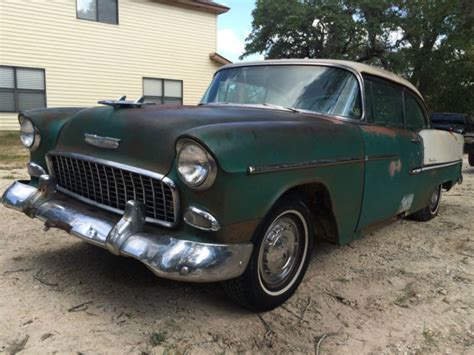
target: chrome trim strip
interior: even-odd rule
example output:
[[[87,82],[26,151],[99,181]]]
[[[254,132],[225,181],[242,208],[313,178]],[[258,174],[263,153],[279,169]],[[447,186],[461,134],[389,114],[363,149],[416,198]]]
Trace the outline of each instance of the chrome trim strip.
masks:
[[[183,215],[184,215],[184,221],[189,225],[193,227],[201,230],[210,231],[219,231],[221,228],[220,224],[214,216],[208,212],[194,206],[189,206],[186,210]],[[211,228],[208,228],[194,224],[189,220],[188,221],[187,214],[188,212],[197,214],[206,220],[211,224]]]
[[[118,148],[121,141],[121,139],[109,137],[100,136],[93,134],[85,133],[84,136],[84,142],[95,147],[107,149],[116,149]]]
[[[399,159],[401,157],[397,154],[389,154],[387,155],[380,155],[366,156],[366,161],[387,160]]]
[[[452,166],[459,164],[462,164],[462,160],[458,160],[453,162],[434,164],[430,165],[426,165],[422,167],[412,169],[409,173],[413,175],[418,174],[427,171],[429,171],[441,168]]]
[[[250,175],[279,171],[285,171],[290,170],[311,168],[323,166],[328,166],[335,165],[356,163],[365,162],[367,159],[353,158],[341,158],[343,159],[325,160],[318,160],[306,162],[298,163],[292,163],[272,165],[263,166],[259,167],[251,166],[248,167],[247,172]]]
[[[28,174],[33,177],[39,177],[46,174],[46,170],[41,166],[35,163],[30,161],[27,166]]]
[[[172,223],[153,218],[147,217],[146,221],[150,223],[156,224],[171,228],[176,226],[178,224],[180,212],[179,193],[174,181],[162,174],[135,167],[112,161],[69,152],[51,151],[46,155],[46,160],[51,176],[55,177],[51,159],[52,155],[61,157],[61,156],[73,158],[89,162],[96,163],[139,174],[147,176],[151,178],[159,180],[170,188],[173,196],[174,218],[174,222]],[[104,209],[117,214],[123,214],[124,211],[102,204],[84,197],[58,186],[58,191],[75,198],[81,201]]]
[[[6,207],[25,213],[29,216],[44,221],[46,228],[57,228],[65,231],[89,243],[106,249],[113,253],[134,258],[146,265],[157,276],[175,280],[193,282],[211,282],[222,281],[240,276],[246,268],[252,253],[253,243],[231,244],[222,244],[206,243],[183,239],[179,239],[181,235],[167,235],[167,230],[155,228],[153,232],[144,232],[142,205],[138,201],[128,200],[124,214],[119,220],[74,201],[66,199],[54,190],[56,184],[53,178],[44,174],[40,179],[38,188],[16,181],[3,194],[1,201]]]

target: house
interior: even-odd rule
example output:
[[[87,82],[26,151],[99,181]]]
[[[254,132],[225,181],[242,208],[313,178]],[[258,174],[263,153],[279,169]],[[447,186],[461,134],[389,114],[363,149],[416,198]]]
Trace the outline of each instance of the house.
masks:
[[[217,16],[228,11],[227,7],[208,0],[54,0],[30,1],[2,0],[0,4],[0,130],[18,130],[17,112],[38,107],[81,106],[92,106],[102,99],[113,99],[126,94],[130,100],[144,95],[148,100],[161,104],[198,104],[216,69],[229,61],[216,53]]]

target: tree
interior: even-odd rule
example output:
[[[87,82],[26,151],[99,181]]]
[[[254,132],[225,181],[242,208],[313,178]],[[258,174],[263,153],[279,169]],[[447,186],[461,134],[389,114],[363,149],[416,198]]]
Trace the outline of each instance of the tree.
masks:
[[[430,107],[435,111],[446,111],[474,113],[474,2],[470,0],[257,0],[253,16],[253,29],[246,42],[246,51],[242,57],[254,53],[264,53],[266,58],[323,58],[346,59],[378,65],[404,76],[420,89],[426,98]]]

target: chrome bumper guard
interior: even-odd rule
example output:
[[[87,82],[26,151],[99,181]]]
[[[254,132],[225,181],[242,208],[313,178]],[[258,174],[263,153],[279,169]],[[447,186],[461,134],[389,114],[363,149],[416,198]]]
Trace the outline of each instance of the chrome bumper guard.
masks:
[[[105,248],[114,254],[135,258],[143,263],[154,273],[160,277],[176,280],[194,282],[211,282],[227,280],[240,276],[246,268],[252,252],[252,244],[211,244],[178,239],[165,235],[157,235],[144,232],[145,216],[142,203],[134,200],[128,201],[124,214],[118,222],[100,213],[100,211],[67,198],[56,191],[56,181],[52,176],[42,175],[39,180],[38,188],[16,181],[6,190],[2,197],[2,203],[7,207],[22,212],[33,218],[37,218],[45,222],[45,229],[58,228],[63,230],[92,244]]]

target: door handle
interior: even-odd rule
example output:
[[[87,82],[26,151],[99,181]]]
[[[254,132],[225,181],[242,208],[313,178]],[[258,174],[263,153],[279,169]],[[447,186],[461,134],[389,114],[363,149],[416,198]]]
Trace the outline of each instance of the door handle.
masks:
[[[420,143],[423,141],[421,139],[417,137],[418,138],[412,138],[411,141],[413,143]]]

